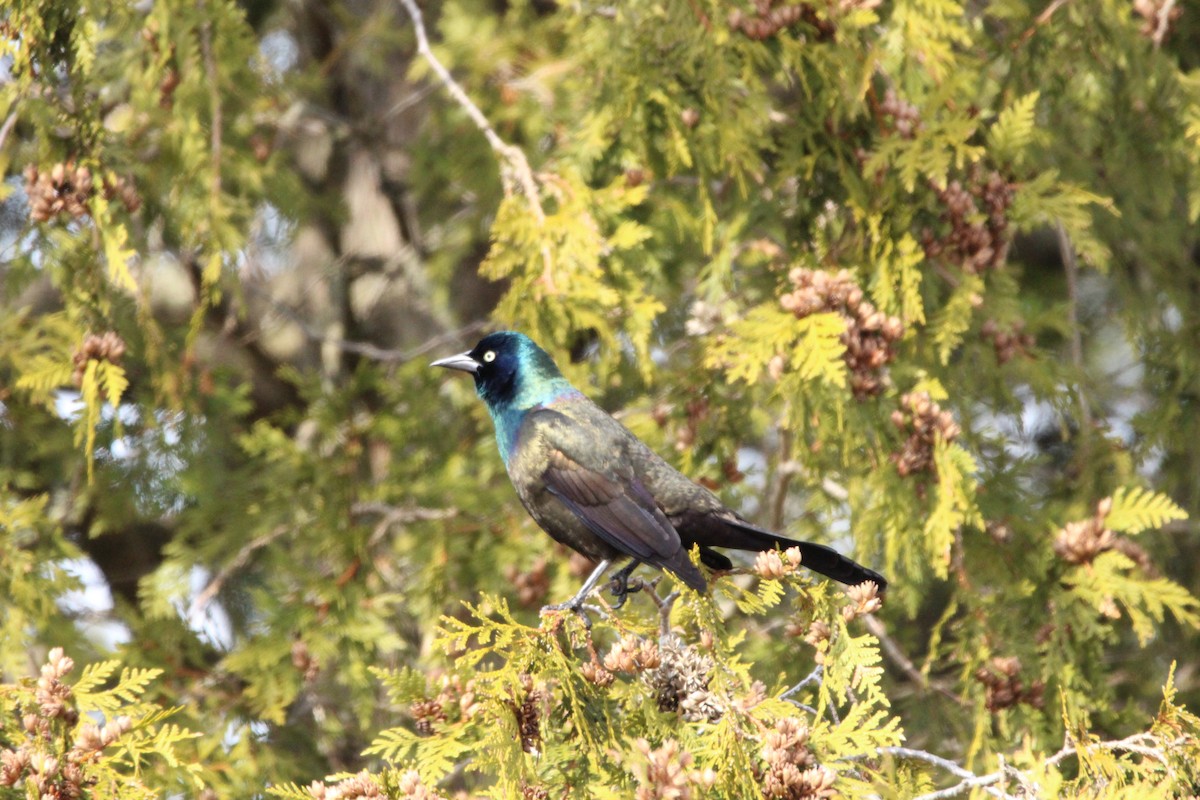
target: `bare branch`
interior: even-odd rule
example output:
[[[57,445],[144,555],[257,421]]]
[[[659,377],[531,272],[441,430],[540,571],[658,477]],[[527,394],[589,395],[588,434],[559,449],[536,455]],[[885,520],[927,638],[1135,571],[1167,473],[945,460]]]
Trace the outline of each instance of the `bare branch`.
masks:
[[[981,788],[994,797],[1015,800],[1014,796],[994,785],[1011,776],[1024,785],[1029,785],[1028,775],[1006,764],[1002,757],[999,770],[979,776],[946,758],[924,751],[901,747],[882,747],[877,750],[878,755],[889,755],[894,757],[924,761],[948,772],[960,779],[959,783],[943,789],[918,796],[913,800],[945,800]],[[1169,761],[1163,749],[1180,745],[1185,741],[1183,737],[1172,741],[1164,741],[1152,733],[1144,732],[1117,741],[1097,742],[1082,748],[1083,752],[1089,753],[1102,750],[1129,752],[1157,760],[1169,766]],[[1081,751],[1075,744],[1069,742],[1043,763],[1044,767],[1056,766],[1065,759]]]
[[[1157,24],[1153,33],[1152,38],[1153,44],[1155,49],[1159,49],[1168,31],[1176,0],[1166,0],[1158,11]]]
[[[481,331],[488,323],[484,320],[476,320],[456,329],[438,334],[411,348],[401,350],[385,348],[369,343],[352,341],[330,336],[316,327],[300,313],[271,296],[266,290],[252,283],[245,283],[245,290],[261,297],[277,312],[296,324],[308,339],[316,343],[331,346],[346,352],[354,353],[376,361],[390,363],[404,363],[464,337]]]
[[[779,428],[780,441],[779,464],[775,486],[769,501],[770,512],[768,519],[768,526],[773,530],[779,530],[783,526],[785,506],[791,480],[797,470],[787,468],[792,463],[792,438],[789,430],[782,423]]]
[[[823,665],[817,664],[809,675],[780,695],[780,699],[788,699],[792,696],[808,686],[821,681],[823,674]]]
[[[643,582],[643,590],[656,606],[660,616],[660,635],[665,636],[670,633],[670,614],[675,602],[680,596],[680,591],[674,591],[664,597],[660,597],[657,592],[657,586],[662,576],[658,576],[648,582]]]
[[[1094,743],[1083,748],[1084,752],[1089,753],[1099,750],[1105,750],[1136,753],[1143,756],[1153,758],[1165,764],[1169,764],[1169,760],[1163,751],[1162,744],[1172,747],[1183,744],[1186,740],[1181,738],[1163,743],[1157,735],[1144,731],[1121,740]],[[1046,765],[1056,765],[1070,756],[1079,754],[1079,747],[1067,742],[1061,750],[1046,761]]]
[[[1084,365],[1081,334],[1078,318],[1078,285],[1077,281],[1078,267],[1074,249],[1064,225],[1059,221],[1056,226],[1060,252],[1064,267],[1067,287],[1068,299],[1067,313],[1070,336],[1070,350],[1072,363],[1078,373],[1081,384],[1084,370]],[[1080,385],[1079,392],[1079,401],[1082,426],[1085,431],[1091,428],[1091,417],[1085,392]]]
[[[221,168],[222,164],[222,139],[223,117],[218,70],[216,59],[213,49],[211,20],[200,25],[199,36],[209,93],[209,100],[212,118],[210,125],[210,144],[212,163],[212,173],[210,187],[210,211],[215,215],[219,205],[222,186]],[[203,0],[200,3],[201,13],[205,13]]]
[[[907,656],[890,634],[882,622],[875,615],[867,615],[862,618],[866,629],[879,640],[883,654],[894,664],[915,684],[923,689],[932,689],[947,698],[959,705],[965,705],[964,701],[956,695],[943,687],[933,684],[915,665]]]
[[[14,107],[10,112],[0,129],[0,149],[2,149],[17,119],[17,111],[14,102]]]
[[[243,546],[235,556],[223,567],[218,572],[194,600],[188,611],[188,617],[192,618],[200,615],[221,590],[225,582],[234,574],[245,566],[254,553],[272,543],[290,530],[289,526],[281,525],[266,533],[252,540]]]
[[[1013,45],[1013,50],[1026,43],[1037,31],[1041,27],[1047,23],[1056,11],[1070,0],[1052,0],[1042,12],[1038,16],[1030,27],[1022,33],[1022,34]]]
[[[384,120],[392,117],[400,114],[421,101],[426,97],[434,90],[434,85],[426,86],[414,91],[394,104],[383,116]]]
[[[417,39],[418,54],[422,56],[453,98],[464,110],[484,135],[492,149],[501,158],[501,179],[507,193],[511,191],[515,182],[525,196],[539,228],[545,225],[546,217],[540,202],[540,192],[524,152],[520,148],[506,142],[497,134],[487,118],[431,50],[422,14],[414,0],[398,0],[412,21]],[[540,280],[549,292],[556,293],[552,272],[552,257],[548,241],[543,240],[540,248],[543,261],[543,273]]]
[[[884,747],[879,749],[879,754],[890,755],[900,758],[905,758],[925,761],[952,773],[958,777],[966,779],[974,779],[978,776],[946,758],[924,751],[901,747]]]
[[[459,510],[455,508],[428,508],[412,506],[395,506],[378,502],[359,502],[352,505],[350,511],[352,516],[378,515],[381,517],[369,539],[369,546],[372,547],[378,543],[393,526],[408,524],[412,522],[445,519],[456,516]]]
[[[514,177],[524,193],[539,224],[544,223],[545,215],[540,203],[538,189],[524,152],[519,148],[504,141],[496,132],[486,117],[431,50],[422,13],[414,0],[398,0],[412,21],[417,39],[418,54],[422,56],[453,98],[464,110],[483,134],[491,147],[504,160],[506,169],[502,169],[502,178],[507,186]]]

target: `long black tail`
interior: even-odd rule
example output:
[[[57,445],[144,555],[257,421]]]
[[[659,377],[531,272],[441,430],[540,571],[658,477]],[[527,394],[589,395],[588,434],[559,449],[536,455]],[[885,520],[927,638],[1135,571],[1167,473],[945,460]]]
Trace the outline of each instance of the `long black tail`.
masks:
[[[802,555],[801,565],[829,578],[848,585],[855,585],[868,581],[875,582],[881,592],[887,589],[887,581],[882,575],[842,555],[830,547],[814,543],[790,539],[739,520],[723,520],[728,534],[722,542],[710,541],[703,543],[708,545],[755,551],[798,547]],[[704,562],[711,567],[728,569],[731,564],[727,557],[703,547],[701,553]]]

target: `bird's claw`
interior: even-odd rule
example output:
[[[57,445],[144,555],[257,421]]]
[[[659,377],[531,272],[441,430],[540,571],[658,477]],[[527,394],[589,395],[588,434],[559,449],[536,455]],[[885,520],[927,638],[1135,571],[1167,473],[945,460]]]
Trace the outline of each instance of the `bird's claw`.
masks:
[[[638,578],[631,582],[627,574],[622,573],[615,576],[610,583],[610,590],[615,600],[611,607],[615,610],[620,609],[626,602],[628,595],[641,591],[645,586],[645,582]]]
[[[616,600],[612,607],[615,610],[621,608],[625,603],[627,595],[641,590],[646,585],[639,579],[632,587],[629,580],[632,573],[637,566],[639,562],[635,560],[613,575],[609,582],[610,591]]]

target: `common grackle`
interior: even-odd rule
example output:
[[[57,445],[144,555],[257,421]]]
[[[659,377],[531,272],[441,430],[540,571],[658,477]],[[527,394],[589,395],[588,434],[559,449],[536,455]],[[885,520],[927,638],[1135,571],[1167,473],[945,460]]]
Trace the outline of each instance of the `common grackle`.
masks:
[[[517,332],[498,332],[485,337],[471,350],[430,364],[471,373],[493,420],[500,453],[519,498],[534,519],[554,539],[600,563],[571,601],[546,608],[580,610],[585,598],[614,561],[629,558],[633,561],[616,575],[617,606],[623,602],[629,575],[640,562],[667,569],[695,591],[706,589],[705,578],[687,555],[693,545],[699,545],[700,561],[713,569],[731,569],[732,562],[712,547],[757,551],[798,547],[802,565],[847,585],[873,581],[884,591],[887,581],[879,574],[822,545],[785,538],[751,524],[726,507],[714,494],[683,476],[567,381],[548,354],[528,337]]]

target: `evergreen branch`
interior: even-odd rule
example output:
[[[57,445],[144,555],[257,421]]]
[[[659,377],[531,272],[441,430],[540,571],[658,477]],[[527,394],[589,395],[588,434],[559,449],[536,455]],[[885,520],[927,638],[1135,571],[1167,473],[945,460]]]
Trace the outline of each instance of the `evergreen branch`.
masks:
[[[506,142],[498,135],[489,121],[432,51],[425,26],[422,13],[414,0],[398,0],[412,21],[417,39],[417,50],[437,76],[452,97],[463,109],[483,134],[493,150],[502,160],[501,178],[507,189],[514,177],[526,198],[539,229],[545,226],[546,216],[540,202],[540,194],[533,174],[523,150]],[[551,255],[548,241],[543,241],[541,245],[544,267],[541,280],[551,292],[555,292],[551,271]]]
[[[370,543],[377,543],[392,525],[417,521],[443,519],[455,516],[459,510],[415,507],[396,507],[381,503],[364,502],[351,505],[351,515],[382,514],[383,518],[377,525],[371,536]],[[189,618],[202,613],[232,575],[244,567],[253,553],[265,547],[287,532],[289,528],[281,525],[269,532],[249,542],[219,571],[194,600],[188,612]]]

